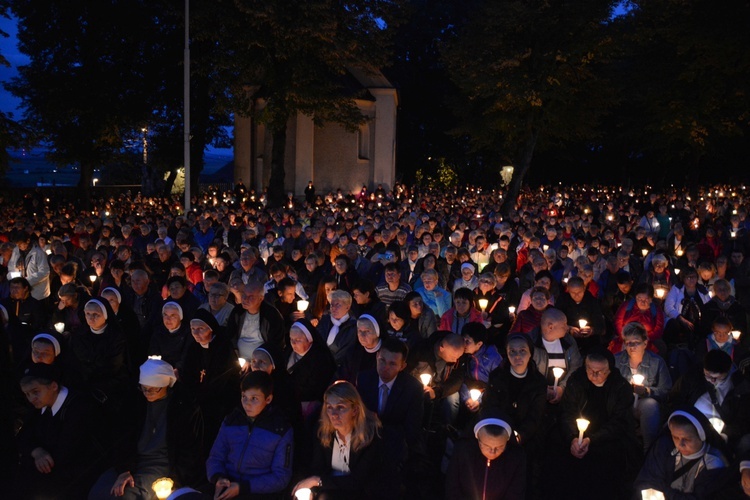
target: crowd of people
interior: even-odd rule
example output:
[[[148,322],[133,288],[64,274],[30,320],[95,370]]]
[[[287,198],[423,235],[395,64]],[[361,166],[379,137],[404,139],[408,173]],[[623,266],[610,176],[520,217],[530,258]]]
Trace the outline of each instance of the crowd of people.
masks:
[[[18,499],[152,499],[162,477],[171,479],[172,498],[334,498],[557,499],[640,498],[642,490],[657,489],[668,499],[744,498],[750,495],[750,224],[745,186],[720,185],[697,189],[558,185],[523,189],[510,215],[501,214],[504,191],[482,187],[420,190],[398,184],[392,189],[316,195],[312,182],[299,199],[291,194],[283,208],[268,208],[265,195],[239,185],[233,191],[200,193],[187,213],[175,199],[122,195],[91,201],[90,211],[39,191],[0,205],[0,371],[3,491]]]

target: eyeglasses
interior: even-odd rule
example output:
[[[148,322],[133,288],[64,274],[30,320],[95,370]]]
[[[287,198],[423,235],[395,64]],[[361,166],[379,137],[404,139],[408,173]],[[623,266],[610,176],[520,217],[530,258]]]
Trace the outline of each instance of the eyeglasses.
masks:
[[[586,370],[587,375],[591,377],[597,378],[601,376],[605,376],[609,375],[610,371],[609,368],[602,370],[593,370],[587,367]]]
[[[636,348],[644,344],[646,342],[640,341],[633,341],[629,342],[625,342],[624,345],[627,348]]]

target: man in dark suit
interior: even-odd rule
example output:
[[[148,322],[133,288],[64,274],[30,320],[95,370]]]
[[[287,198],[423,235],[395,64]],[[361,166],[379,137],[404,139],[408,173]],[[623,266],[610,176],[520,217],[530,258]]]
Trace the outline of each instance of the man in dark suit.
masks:
[[[422,424],[424,407],[423,400],[423,388],[421,383],[405,371],[408,352],[406,344],[396,339],[384,338],[380,350],[377,355],[377,368],[360,373],[357,382],[357,388],[367,408],[377,413],[383,425],[383,439],[388,455],[397,458],[388,462],[395,472],[408,461],[413,463],[423,455],[424,449],[422,435]]]

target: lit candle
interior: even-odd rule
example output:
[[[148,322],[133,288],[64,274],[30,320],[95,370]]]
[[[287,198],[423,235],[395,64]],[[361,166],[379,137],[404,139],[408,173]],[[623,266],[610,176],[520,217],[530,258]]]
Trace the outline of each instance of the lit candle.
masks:
[[[51,255],[52,254],[52,250],[50,249],[46,249],[45,251],[47,255]]]
[[[679,268],[675,268],[675,275],[679,275],[680,274],[680,270]]]
[[[584,432],[588,427],[590,423],[587,419],[581,418],[577,419],[576,418],[577,427],[579,431],[579,436],[578,440],[580,446],[581,445],[583,440]]]
[[[648,249],[644,248],[642,250],[642,256],[645,257],[648,255]]]
[[[711,417],[713,418],[709,418],[709,421],[712,426],[716,431],[717,433],[721,434],[725,425],[724,421],[720,418],[716,417]]]
[[[96,275],[92,275],[90,276],[89,277],[89,278],[91,282],[92,283],[93,283],[97,280],[97,276]]]
[[[565,277],[564,279],[563,277],[563,283],[567,284],[569,280],[569,277]]]
[[[586,327],[588,323],[587,324],[587,320],[583,319],[579,319],[579,327],[582,329]]]
[[[311,489],[307,488],[301,488],[295,492],[295,499],[298,500],[311,500],[312,498],[312,493]]]
[[[651,489],[642,490],[641,492],[642,496],[642,500],[665,500],[665,496],[661,491],[649,488]]]
[[[61,334],[63,333],[65,327],[65,323],[63,322],[59,322],[54,324],[54,327],[57,332]]]
[[[239,357],[241,358],[238,358],[239,365],[241,369],[245,369],[244,368],[247,362],[246,359]]]
[[[640,374],[635,374],[632,378],[633,383],[637,386],[642,386],[645,379],[644,375]],[[639,397],[637,393],[635,393],[634,398],[634,407],[637,406],[638,400]]]
[[[478,300],[479,305],[483,313],[484,311],[485,313],[486,308],[488,305],[488,299],[483,298]]]
[[[152,485],[152,487],[158,499],[167,499],[172,492],[172,490],[174,483],[170,478],[165,477],[157,479]]]
[[[420,379],[424,386],[425,387],[427,387],[430,383],[432,379],[432,375],[428,373],[424,373],[420,375]]]
[[[563,368],[559,367],[553,367],[552,370],[554,377],[555,378],[553,388],[557,388],[559,380],[562,376],[563,375],[565,370]]]
[[[737,330],[733,330],[731,333],[732,336],[735,341],[739,340],[739,339],[741,335],[741,331]]]
[[[736,238],[736,231],[732,230],[733,231],[730,231],[731,238]]]
[[[481,397],[482,391],[479,389],[473,389],[469,390],[469,395],[470,399],[474,401],[479,402],[479,398]]]
[[[681,248],[677,248],[675,251],[676,256],[680,257],[682,256],[684,252]]]
[[[299,300],[297,303],[297,309],[299,312],[303,312],[307,310],[309,306],[309,302],[305,300]]]
[[[516,309],[514,306],[509,306],[508,309],[509,314],[514,314]]]
[[[661,288],[657,288],[655,291],[655,294],[658,299],[663,299],[665,295],[665,290]]]

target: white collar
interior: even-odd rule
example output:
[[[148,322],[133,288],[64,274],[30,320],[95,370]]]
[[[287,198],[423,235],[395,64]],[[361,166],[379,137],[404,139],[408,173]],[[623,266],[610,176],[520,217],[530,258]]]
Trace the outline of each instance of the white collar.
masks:
[[[377,344],[374,348],[371,349],[366,347],[364,348],[367,353],[377,353],[380,349],[382,344],[382,340],[380,338]]]
[[[378,388],[385,384],[388,388],[390,393],[397,377],[394,377],[391,381],[387,383],[383,382],[381,378],[379,376],[378,380],[379,380]]]
[[[51,411],[53,416],[57,416],[56,415],[64,403],[68,395],[68,390],[66,387],[62,386],[58,394],[58,396],[55,402],[51,407]],[[43,415],[48,407],[41,408],[41,412]]]

